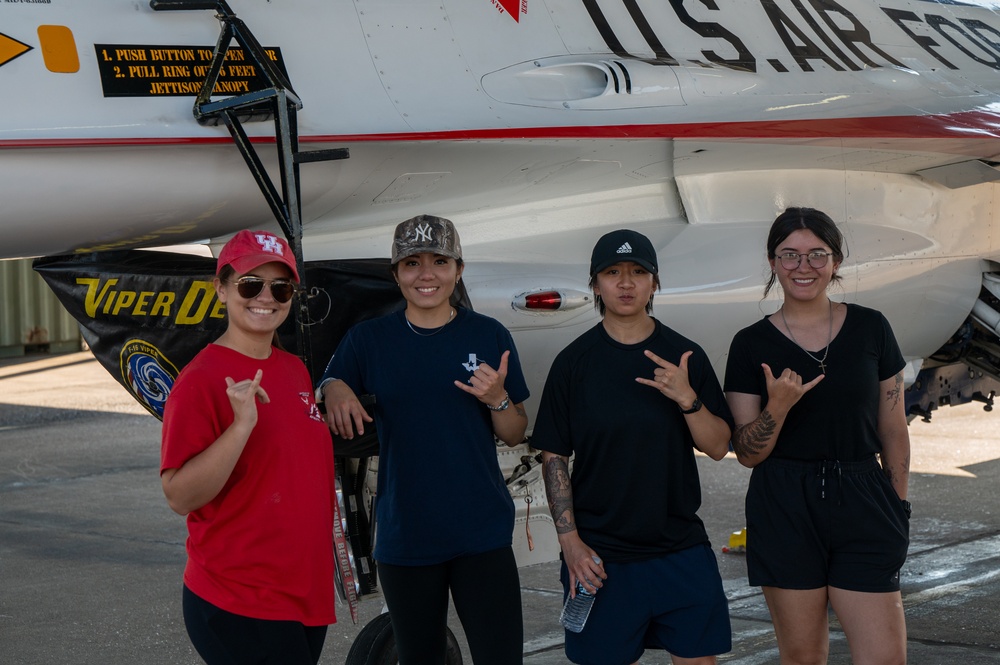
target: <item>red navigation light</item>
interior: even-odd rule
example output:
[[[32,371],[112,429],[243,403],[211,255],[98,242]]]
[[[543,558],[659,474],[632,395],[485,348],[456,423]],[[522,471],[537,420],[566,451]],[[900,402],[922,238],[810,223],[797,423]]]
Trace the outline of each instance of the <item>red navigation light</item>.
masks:
[[[524,307],[528,310],[558,310],[562,305],[562,296],[560,292],[556,291],[547,291],[543,292],[526,295],[524,299]]]

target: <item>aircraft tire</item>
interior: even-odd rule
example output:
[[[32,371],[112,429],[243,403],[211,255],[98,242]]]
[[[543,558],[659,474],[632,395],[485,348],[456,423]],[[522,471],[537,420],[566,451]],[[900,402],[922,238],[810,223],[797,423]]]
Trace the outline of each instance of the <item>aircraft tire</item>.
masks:
[[[382,613],[370,622],[362,629],[353,643],[345,661],[345,665],[397,665],[398,660],[390,618],[388,613]],[[461,651],[456,639],[450,628],[446,628],[447,632],[446,665],[462,665],[463,661]]]

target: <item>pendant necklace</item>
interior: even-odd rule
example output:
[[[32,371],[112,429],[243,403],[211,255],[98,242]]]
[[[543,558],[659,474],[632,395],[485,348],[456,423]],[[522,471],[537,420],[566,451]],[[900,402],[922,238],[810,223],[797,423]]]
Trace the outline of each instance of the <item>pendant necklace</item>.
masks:
[[[783,311],[783,305],[779,310],[782,321],[786,328],[792,341],[805,353],[814,360],[819,363],[819,367],[822,374],[826,374],[826,366],[825,361],[827,358],[832,340],[833,322],[832,301],[828,301],[830,308],[830,318],[828,342],[822,358],[818,358],[798,343],[788,324]]]
[[[447,321],[439,327],[427,333],[418,332],[416,328],[412,325],[404,313],[404,320],[412,332],[418,336],[427,337],[435,335],[450,323],[455,314],[455,310],[453,307],[450,311],[448,321]]]

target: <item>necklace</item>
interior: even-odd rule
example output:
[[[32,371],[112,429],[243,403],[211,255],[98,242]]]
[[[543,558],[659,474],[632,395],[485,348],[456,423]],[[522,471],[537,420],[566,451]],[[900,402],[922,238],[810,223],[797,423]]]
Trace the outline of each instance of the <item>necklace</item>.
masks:
[[[453,307],[450,311],[448,321],[447,321],[439,327],[427,333],[418,332],[416,328],[412,325],[404,313],[404,321],[413,333],[419,336],[426,337],[435,335],[450,323],[455,314],[455,310]]]
[[[827,358],[832,340],[833,322],[832,301],[828,301],[830,308],[830,317],[828,341],[822,358],[818,358],[811,353],[798,343],[788,324],[783,311],[783,306],[779,310],[783,324],[785,325],[791,339],[801,350],[818,363],[822,374],[826,374],[826,366],[825,361]]]

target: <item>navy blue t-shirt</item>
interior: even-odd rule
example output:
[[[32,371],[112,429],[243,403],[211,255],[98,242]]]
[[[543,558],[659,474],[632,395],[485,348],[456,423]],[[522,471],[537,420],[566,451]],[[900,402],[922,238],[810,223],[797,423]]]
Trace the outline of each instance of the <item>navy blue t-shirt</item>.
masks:
[[[344,336],[323,376],[341,379],[357,394],[375,394],[374,416],[379,436],[376,560],[394,565],[433,565],[464,555],[482,553],[512,544],[514,506],[499,467],[490,411],[480,400],[454,386],[454,380],[466,382],[481,362],[497,370],[503,351],[511,350],[505,384],[512,405],[526,400],[529,394],[512,337],[498,321],[460,307],[454,319],[433,335],[418,327],[419,335],[408,327],[403,310],[357,324]]]
[[[639,344],[623,344],[610,337],[601,322],[586,332],[557,355],[546,380],[532,437],[533,447],[565,456],[575,454],[571,479],[575,517],[580,538],[606,561],[625,562],[654,558],[709,541],[698,511],[702,499],[693,438],[678,405],[654,388],[634,381],[638,377],[653,378],[657,365],[642,352],[647,349],[676,365],[684,352],[694,351],[688,362],[689,382],[707,409],[732,426],[732,418],[714,370],[701,347],[655,320],[655,333]]]

